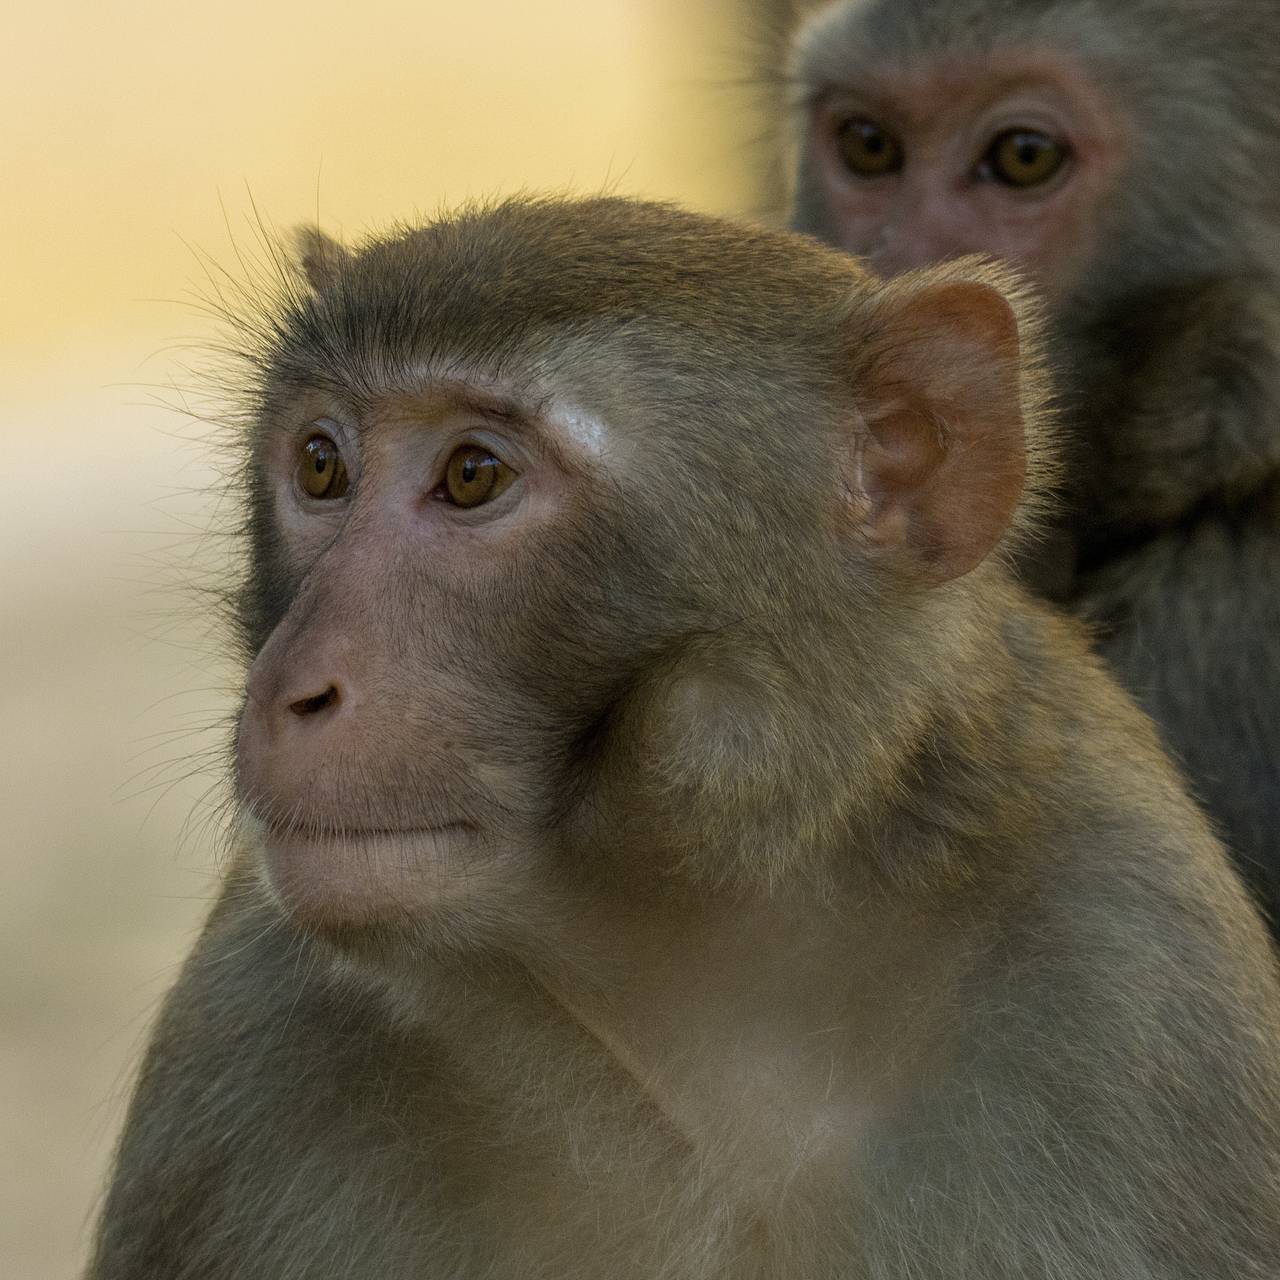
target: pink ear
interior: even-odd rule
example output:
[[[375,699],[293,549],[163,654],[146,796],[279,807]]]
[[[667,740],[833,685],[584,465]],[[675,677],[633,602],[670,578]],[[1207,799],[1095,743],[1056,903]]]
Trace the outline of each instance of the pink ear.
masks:
[[[318,227],[304,225],[294,229],[292,235],[295,261],[301,274],[314,291],[322,292],[333,283],[349,255],[344,247],[321,231]]]
[[[1006,299],[990,285],[974,281],[947,281],[921,286],[907,281],[887,286],[869,368],[864,363],[859,392],[865,401],[866,431],[856,483],[865,500],[866,532],[873,543],[934,585],[971,571],[988,555],[1010,523],[1022,492],[1025,475],[1025,447],[1020,399],[1019,343],[1016,318]]]

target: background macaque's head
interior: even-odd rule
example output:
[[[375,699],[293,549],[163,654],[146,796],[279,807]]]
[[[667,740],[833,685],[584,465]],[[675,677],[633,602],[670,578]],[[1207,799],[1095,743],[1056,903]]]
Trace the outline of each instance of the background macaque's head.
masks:
[[[253,559],[241,606],[251,665],[239,737],[238,777],[243,806],[260,827],[264,874],[286,913],[322,929],[403,923],[439,942],[534,932],[568,883],[650,886],[689,880],[767,885],[831,848],[895,762],[895,723],[907,734],[964,636],[992,553],[1020,517],[1025,474],[1042,471],[1033,362],[998,274],[973,262],[877,285],[850,260],[798,237],[741,229],[662,207],[604,199],[585,203],[515,202],[376,240],[354,254],[314,234],[303,243],[301,284],[287,290],[265,325],[249,467]]]
[[[790,59],[799,142],[793,224],[861,255],[886,274],[974,252],[991,253],[1026,268],[1053,296],[1084,287],[1092,299],[1152,279],[1245,269],[1271,252],[1280,203],[1275,178],[1280,148],[1280,7],[1237,0],[1123,0],[1101,5],[1080,0],[837,0],[809,7],[793,38]]]

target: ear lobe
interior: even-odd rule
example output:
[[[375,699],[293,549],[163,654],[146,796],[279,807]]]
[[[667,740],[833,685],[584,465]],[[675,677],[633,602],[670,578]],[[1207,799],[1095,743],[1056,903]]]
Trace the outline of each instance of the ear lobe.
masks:
[[[294,255],[293,259],[301,275],[316,292],[322,292],[332,284],[349,256],[346,249],[315,226],[302,226],[294,229],[292,236]]]
[[[995,288],[977,281],[947,280],[923,284],[908,277],[886,287],[869,356],[863,350],[857,392],[863,401],[866,433],[859,452],[855,489],[863,501],[865,530],[872,544],[905,561],[910,570],[932,586],[958,577],[975,568],[991,551],[1012,520],[1024,487],[1026,460],[1020,389],[1020,348],[1016,319],[1008,302]]]

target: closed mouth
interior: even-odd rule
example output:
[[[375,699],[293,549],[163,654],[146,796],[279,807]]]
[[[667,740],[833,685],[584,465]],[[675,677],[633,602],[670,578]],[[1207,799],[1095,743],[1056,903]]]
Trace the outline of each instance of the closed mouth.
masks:
[[[343,844],[405,840],[414,837],[450,834],[474,834],[477,829],[474,824],[460,820],[435,824],[395,827],[338,827],[299,823],[266,823],[265,828],[268,840],[325,844]]]

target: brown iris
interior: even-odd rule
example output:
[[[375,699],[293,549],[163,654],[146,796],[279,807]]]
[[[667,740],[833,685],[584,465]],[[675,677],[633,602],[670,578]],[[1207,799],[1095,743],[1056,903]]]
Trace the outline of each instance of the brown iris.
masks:
[[[842,122],[837,129],[837,146],[841,160],[847,169],[858,176],[869,178],[895,173],[902,168],[903,158],[901,145],[895,137],[872,120],[860,117],[853,117]]]
[[[1050,136],[1035,130],[1013,129],[998,135],[992,143],[984,159],[992,177],[1006,185],[1022,188],[1037,186],[1051,179],[1060,169],[1068,154],[1066,146]]]
[[[342,498],[348,490],[348,473],[340,451],[336,443],[327,435],[317,433],[309,437],[301,449],[298,464],[298,480],[304,492],[312,498],[326,500]]]
[[[492,500],[505,491],[516,477],[516,472],[485,448],[469,445],[460,447],[449,458],[442,488],[444,497],[457,507],[472,508]]]

